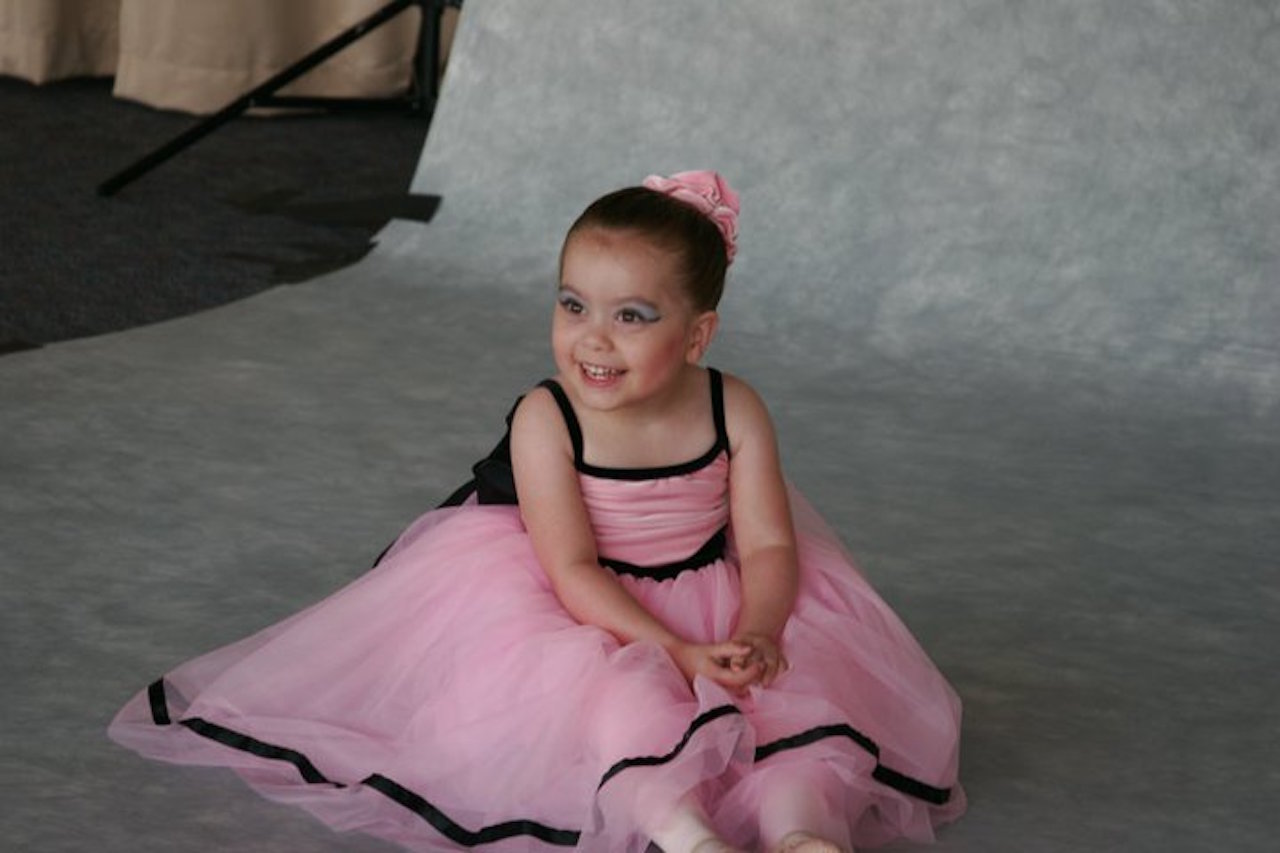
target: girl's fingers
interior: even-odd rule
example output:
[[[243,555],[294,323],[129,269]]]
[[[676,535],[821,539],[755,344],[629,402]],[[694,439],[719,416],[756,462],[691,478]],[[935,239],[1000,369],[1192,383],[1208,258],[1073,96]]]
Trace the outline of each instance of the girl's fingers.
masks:
[[[754,651],[751,647],[744,644],[731,642],[718,644],[712,648],[711,653],[717,660],[723,661],[728,665],[735,668],[739,668],[749,662]]]
[[[790,667],[789,661],[780,653],[775,657],[771,658],[767,663],[766,668],[761,677],[760,683],[765,687],[771,686],[779,676],[786,672]]]
[[[760,683],[764,687],[769,687],[775,679],[778,673],[778,665],[776,659],[768,662],[761,675]]]
[[[730,641],[714,645],[711,650],[719,671],[712,678],[723,686],[740,692],[752,684],[757,683],[764,687],[770,687],[778,677],[790,669],[790,663],[777,647],[768,645],[761,646],[745,641]]]
[[[739,693],[744,692],[746,688],[759,679],[759,664],[754,664],[746,668],[740,670],[725,668],[711,674],[712,679],[723,687]]]

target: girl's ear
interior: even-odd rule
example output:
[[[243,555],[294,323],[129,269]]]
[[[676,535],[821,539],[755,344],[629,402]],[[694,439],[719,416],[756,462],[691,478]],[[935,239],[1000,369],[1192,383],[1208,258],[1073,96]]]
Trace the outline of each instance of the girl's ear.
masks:
[[[698,364],[709,347],[718,328],[718,314],[714,311],[706,311],[694,319],[686,352],[686,361],[690,364]]]

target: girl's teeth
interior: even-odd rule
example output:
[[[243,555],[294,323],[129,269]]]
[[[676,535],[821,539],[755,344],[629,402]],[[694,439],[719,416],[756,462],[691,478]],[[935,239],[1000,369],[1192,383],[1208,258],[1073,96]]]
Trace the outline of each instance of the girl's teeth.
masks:
[[[599,380],[606,379],[617,375],[621,372],[613,369],[593,366],[584,364],[582,367],[584,371],[589,377]]]

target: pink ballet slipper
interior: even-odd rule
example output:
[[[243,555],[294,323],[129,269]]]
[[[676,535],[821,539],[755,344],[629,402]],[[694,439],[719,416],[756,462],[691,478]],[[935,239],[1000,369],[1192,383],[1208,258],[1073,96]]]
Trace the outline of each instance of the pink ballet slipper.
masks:
[[[787,834],[780,842],[774,853],[852,853],[852,851],[846,851],[838,845],[826,839],[801,831],[797,831]]]
[[[717,837],[709,837],[699,842],[691,849],[690,853],[745,853],[741,849],[731,845]]]

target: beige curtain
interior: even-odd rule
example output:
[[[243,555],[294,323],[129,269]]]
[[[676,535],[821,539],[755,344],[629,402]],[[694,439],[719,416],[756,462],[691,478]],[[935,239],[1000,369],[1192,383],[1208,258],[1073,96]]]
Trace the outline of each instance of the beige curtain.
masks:
[[[115,75],[114,94],[158,107],[200,113],[213,112],[384,5],[387,0],[0,0],[0,72],[39,82],[76,75]],[[419,11],[411,9],[364,37],[292,84],[284,94],[379,97],[402,93],[410,82],[419,26]],[[452,34],[452,9],[444,30]]]
[[[117,62],[119,23],[122,0],[0,0],[0,74],[19,77],[38,83],[74,76],[100,76],[114,74]]]

